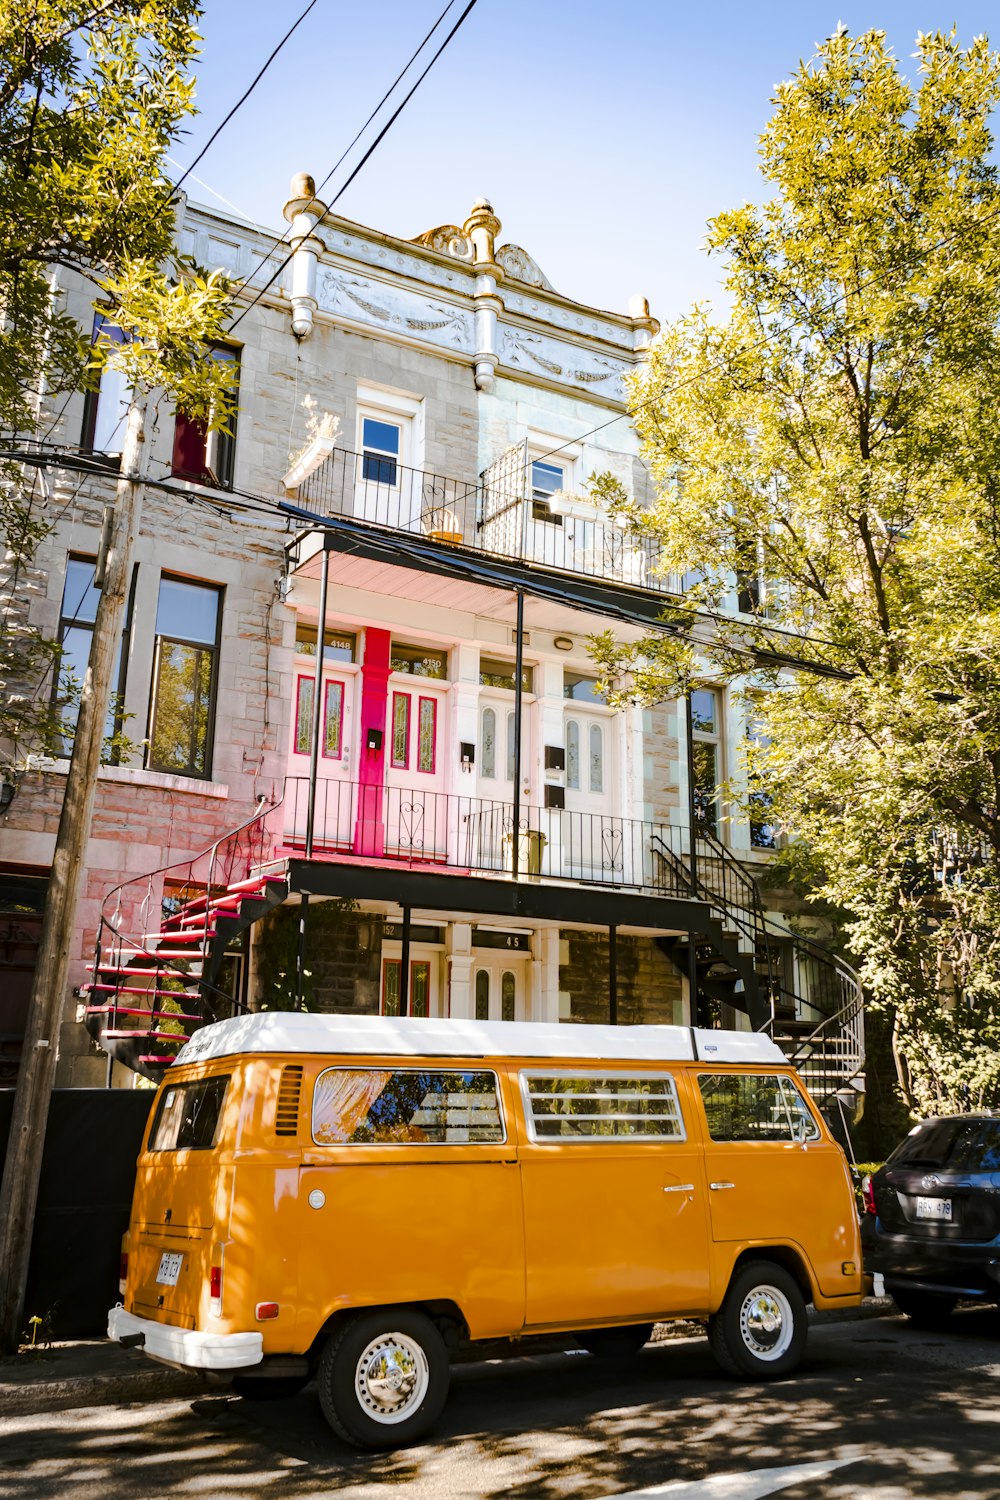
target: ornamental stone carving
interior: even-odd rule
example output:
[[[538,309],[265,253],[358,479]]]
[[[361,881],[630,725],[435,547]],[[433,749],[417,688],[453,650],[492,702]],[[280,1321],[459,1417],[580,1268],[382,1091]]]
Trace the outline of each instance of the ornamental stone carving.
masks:
[[[552,291],[553,287],[533,258],[522,247],[511,243],[500,247],[496,252],[496,262],[504,271],[507,276],[532,286]]]
[[[529,370],[534,368],[566,384],[603,389],[603,393],[617,399],[623,397],[623,378],[630,366],[626,363],[596,355],[587,357],[579,347],[570,347],[560,341],[507,327],[503,330],[500,347],[500,356],[503,363],[511,367]]]
[[[471,240],[456,224],[438,226],[414,238],[412,242],[460,260],[469,261],[473,260],[473,248]]]
[[[383,329],[391,329],[469,354],[474,350],[474,330],[471,316],[456,308],[401,289],[327,268],[320,277],[319,304],[325,311],[342,313],[356,321],[370,323]]]

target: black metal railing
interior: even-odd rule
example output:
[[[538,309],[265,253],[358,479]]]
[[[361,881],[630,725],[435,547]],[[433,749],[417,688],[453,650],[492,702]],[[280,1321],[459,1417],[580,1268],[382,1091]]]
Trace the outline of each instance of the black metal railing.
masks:
[[[315,854],[395,861],[412,866],[435,866],[475,874],[515,875],[522,879],[543,879],[610,886],[681,897],[691,895],[683,874],[683,830],[663,823],[544,807],[520,807],[516,830],[512,803],[409,788],[366,784],[330,778],[317,783],[313,844]],[[308,778],[286,778],[284,802],[284,839],[286,848],[304,847],[309,795]]]
[[[522,465],[505,470],[503,481],[469,482],[408,467],[382,455],[359,453],[337,448],[301,483],[297,504],[321,517],[347,517],[364,525],[416,534],[437,542],[464,545],[498,557],[544,565],[557,570],[662,592],[671,592],[671,581],[659,571],[660,550],[655,538],[614,522],[606,512],[578,497],[552,496],[542,503],[532,498],[528,470]]]

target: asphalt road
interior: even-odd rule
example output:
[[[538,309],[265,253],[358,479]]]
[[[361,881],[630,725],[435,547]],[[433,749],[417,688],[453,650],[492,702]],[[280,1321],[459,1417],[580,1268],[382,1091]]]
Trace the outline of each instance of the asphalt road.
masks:
[[[1000,1498],[1000,1311],[976,1310],[958,1313],[948,1334],[921,1333],[895,1315],[814,1326],[806,1362],[792,1379],[760,1387],[731,1382],[720,1376],[702,1339],[686,1339],[649,1347],[622,1371],[583,1355],[555,1355],[455,1370],[449,1404],[433,1440],[394,1455],[363,1455],[345,1447],[326,1427],[313,1389],[281,1403],[251,1403],[227,1394],[130,1406],[110,1406],[0,1419],[0,1496],[36,1500],[140,1500],[176,1496],[308,1500],[333,1494],[352,1500],[435,1500],[461,1496],[492,1500],[560,1500],[564,1497],[662,1496],[669,1500],[755,1500],[776,1493],[788,1500],[924,1500]]]

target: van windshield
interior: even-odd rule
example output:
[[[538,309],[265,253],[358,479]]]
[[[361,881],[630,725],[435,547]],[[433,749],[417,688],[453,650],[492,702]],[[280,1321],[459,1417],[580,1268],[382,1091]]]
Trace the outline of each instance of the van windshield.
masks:
[[[161,1094],[149,1140],[149,1151],[164,1151],[184,1149],[207,1150],[214,1146],[230,1076],[226,1075],[166,1087]]]

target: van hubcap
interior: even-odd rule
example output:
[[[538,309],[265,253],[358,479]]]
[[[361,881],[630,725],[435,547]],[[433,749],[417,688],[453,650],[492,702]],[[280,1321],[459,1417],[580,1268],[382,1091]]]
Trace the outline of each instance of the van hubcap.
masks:
[[[403,1420],[423,1403],[429,1383],[429,1371],[426,1357],[420,1345],[403,1333],[390,1332],[372,1341],[363,1352],[356,1367],[355,1384],[357,1397],[364,1410],[378,1422],[395,1423]]]
[[[770,1361],[778,1359],[789,1347],[793,1334],[793,1316],[789,1303],[779,1289],[769,1286],[760,1286],[753,1289],[744,1299],[740,1314],[740,1328],[744,1343],[758,1358]]]

